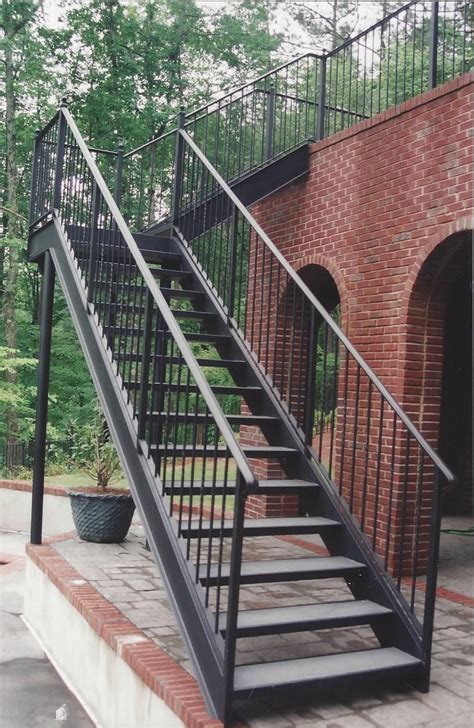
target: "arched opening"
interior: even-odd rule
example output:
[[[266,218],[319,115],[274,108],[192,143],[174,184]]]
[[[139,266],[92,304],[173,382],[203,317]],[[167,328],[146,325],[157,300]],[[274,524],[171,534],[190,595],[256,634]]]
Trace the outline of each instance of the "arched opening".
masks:
[[[444,510],[446,514],[467,515],[472,513],[472,417],[471,409],[472,393],[472,251],[470,245],[465,253],[466,257],[465,265],[460,268],[447,293],[444,334],[443,380],[442,378],[439,441],[439,453],[456,475],[458,480],[453,490],[445,495]]]
[[[472,232],[466,231],[450,236],[437,246],[422,265],[411,294],[408,318],[407,343],[407,356],[404,393],[405,403],[418,427],[440,454],[458,478],[457,484],[444,498],[444,512],[467,516],[472,514],[472,409]]]
[[[331,455],[330,430],[336,415],[337,401],[338,353],[338,342],[329,325],[317,314],[313,322],[307,317],[305,334],[308,339],[314,338],[313,358],[308,360],[308,366],[312,368],[307,374],[306,405],[304,427],[307,438],[318,453],[320,459],[326,466],[330,466]],[[299,275],[331,316],[337,323],[341,323],[341,314],[340,295],[336,282],[327,269],[320,265],[310,264],[299,271]],[[308,434],[310,427],[312,432],[311,438]],[[314,334],[310,329],[314,326]]]

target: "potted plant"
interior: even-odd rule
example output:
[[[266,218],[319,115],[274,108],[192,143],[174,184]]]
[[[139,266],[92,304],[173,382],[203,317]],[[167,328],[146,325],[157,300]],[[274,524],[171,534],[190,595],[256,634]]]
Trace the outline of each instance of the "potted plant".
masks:
[[[121,472],[121,467],[106,424],[100,412],[98,412],[91,424],[85,426],[77,433],[76,458],[85,473],[94,479],[95,487],[76,488],[68,492],[71,504],[74,523],[79,537],[84,540],[99,543],[118,543],[124,540],[130,527],[135,507],[133,500],[127,489],[111,489],[110,485]]]

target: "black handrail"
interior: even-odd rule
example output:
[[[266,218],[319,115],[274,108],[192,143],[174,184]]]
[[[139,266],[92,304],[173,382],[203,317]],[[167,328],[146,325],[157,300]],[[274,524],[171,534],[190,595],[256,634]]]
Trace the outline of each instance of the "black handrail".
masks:
[[[224,192],[279,263],[297,287],[311,303],[320,316],[334,333],[367,376],[390,405],[397,415],[444,476],[448,482],[455,481],[455,476],[425,439],[395,399],[355,348],[341,329],[312,292],[278,249],[248,210],[241,202],[218,172],[208,160],[184,129],[178,131],[191,149]]]
[[[127,225],[106,184],[71,114],[67,108],[63,108],[62,112],[78,146],[85,159],[97,186],[107,206],[111,212],[118,229],[123,237],[147,286],[151,293],[186,363],[215,422],[241,473],[247,488],[255,487],[257,481],[239,444],[214,394],[182,332],[180,327],[164,297]]]

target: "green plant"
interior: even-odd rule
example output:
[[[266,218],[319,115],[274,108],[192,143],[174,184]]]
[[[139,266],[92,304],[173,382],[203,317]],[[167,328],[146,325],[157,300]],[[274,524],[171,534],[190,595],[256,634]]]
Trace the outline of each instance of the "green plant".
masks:
[[[115,480],[120,477],[122,473],[120,463],[114,446],[110,439],[110,434],[101,412],[97,409],[96,414],[91,423],[83,426],[77,430],[73,448],[75,461],[80,470],[81,470],[95,481],[97,487],[104,490]]]

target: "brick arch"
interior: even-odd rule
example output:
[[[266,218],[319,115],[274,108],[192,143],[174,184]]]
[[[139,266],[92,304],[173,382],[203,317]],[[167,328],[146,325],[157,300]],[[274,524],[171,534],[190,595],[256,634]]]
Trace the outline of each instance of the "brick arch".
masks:
[[[303,269],[311,265],[316,265],[325,269],[332,277],[337,287],[339,295],[342,315],[343,330],[347,331],[350,318],[350,307],[346,284],[343,275],[333,260],[319,253],[313,253],[300,258],[293,263],[293,267],[298,273]]]
[[[406,284],[402,310],[403,332],[403,361],[402,400],[417,425],[433,446],[437,447],[441,399],[441,383],[443,366],[445,310],[450,287],[463,269],[462,250],[467,241],[467,235],[474,225],[474,220],[464,217],[443,226],[432,241],[420,251]]]
[[[420,249],[407,278],[402,296],[402,305],[401,310],[403,323],[406,324],[409,313],[410,303],[412,292],[422,268],[429,257],[435,249],[450,237],[456,233],[468,232],[474,229],[474,214],[468,215],[460,216],[449,222],[439,226],[433,238],[424,246]]]

